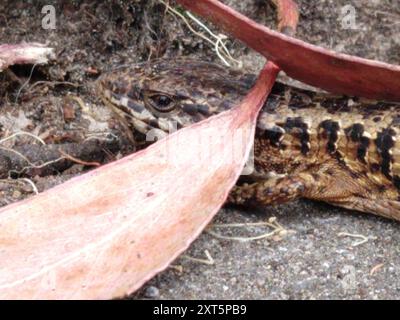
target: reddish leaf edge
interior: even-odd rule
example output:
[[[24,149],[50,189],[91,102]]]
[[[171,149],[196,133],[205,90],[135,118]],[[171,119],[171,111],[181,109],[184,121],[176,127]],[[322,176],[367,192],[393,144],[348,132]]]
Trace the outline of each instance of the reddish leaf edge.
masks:
[[[272,61],[291,77],[306,83],[337,94],[344,94],[352,96],[359,96],[373,99],[393,101],[400,101],[400,66],[390,64],[383,62],[335,52],[288,36],[270,29],[257,23],[227,6],[216,0],[176,0],[183,6],[213,23],[261,54]]]

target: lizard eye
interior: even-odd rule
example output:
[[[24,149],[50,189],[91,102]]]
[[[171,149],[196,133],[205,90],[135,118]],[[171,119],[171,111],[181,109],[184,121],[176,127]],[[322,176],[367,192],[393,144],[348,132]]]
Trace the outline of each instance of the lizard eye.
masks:
[[[153,94],[147,97],[147,101],[150,105],[152,107],[156,110],[160,112],[169,112],[173,110],[176,106],[176,102],[169,96],[165,94]]]

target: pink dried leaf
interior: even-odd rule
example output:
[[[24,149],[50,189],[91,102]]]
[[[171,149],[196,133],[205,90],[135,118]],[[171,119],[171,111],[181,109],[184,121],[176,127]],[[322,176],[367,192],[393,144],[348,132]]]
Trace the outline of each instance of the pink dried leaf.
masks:
[[[216,0],[176,0],[190,10],[219,26],[236,38],[274,62],[291,77],[334,93],[361,96],[377,99],[400,101],[400,66],[398,66],[339,53],[319,47],[272,30],[257,23]]]
[[[14,45],[6,44],[0,45],[0,72],[6,68],[11,65],[16,64],[43,64],[47,63],[50,59],[54,59],[55,56],[53,48],[46,47],[45,45],[38,43],[23,43]]]
[[[270,63],[263,70],[256,85],[239,106],[170,135],[165,139],[140,152],[99,168],[31,198],[0,209],[0,299],[110,299],[131,293],[158,272],[166,268],[199,234],[223,204],[229,191],[238,178],[248,154],[254,133],[256,116],[274,82],[278,68]]]

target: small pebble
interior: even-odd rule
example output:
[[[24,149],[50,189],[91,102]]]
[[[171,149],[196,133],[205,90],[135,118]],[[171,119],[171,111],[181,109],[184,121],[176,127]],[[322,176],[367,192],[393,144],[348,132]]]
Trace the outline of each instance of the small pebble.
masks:
[[[150,298],[155,298],[159,297],[160,293],[158,288],[154,286],[150,286],[145,289],[145,294],[144,292],[145,297]]]

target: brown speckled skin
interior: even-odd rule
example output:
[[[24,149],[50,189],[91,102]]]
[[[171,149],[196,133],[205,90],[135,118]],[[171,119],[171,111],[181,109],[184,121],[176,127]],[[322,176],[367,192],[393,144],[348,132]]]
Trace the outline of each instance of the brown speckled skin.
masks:
[[[400,129],[400,104],[320,94],[276,83],[259,116],[254,146],[255,156],[255,172],[249,177],[244,177],[229,195],[229,202],[246,205],[276,204],[300,197],[323,201],[339,206],[400,220],[400,142],[397,137]],[[103,76],[98,81],[97,90],[106,103],[111,106],[132,129],[145,135],[152,131],[153,136],[162,137],[171,129],[180,128],[232,107],[237,104],[253,84],[255,76],[234,71],[209,63],[190,60],[160,61],[121,68]]]

